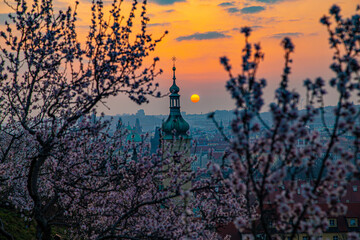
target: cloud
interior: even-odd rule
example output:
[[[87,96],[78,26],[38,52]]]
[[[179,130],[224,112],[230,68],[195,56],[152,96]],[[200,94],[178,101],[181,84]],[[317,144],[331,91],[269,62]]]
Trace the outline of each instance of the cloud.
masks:
[[[253,25],[251,26],[247,26],[250,27],[252,31],[255,31],[259,29],[263,28],[263,26],[257,25]],[[239,31],[242,29],[240,28],[234,28],[231,30],[235,31]]]
[[[217,5],[223,7],[228,7],[235,6],[235,2],[224,2]]]
[[[282,33],[274,34],[268,37],[271,37],[269,38],[281,39],[285,37],[299,37],[304,35],[303,33],[297,32],[291,32],[287,33]]]
[[[176,11],[173,9],[168,9],[170,10],[165,10],[164,13],[171,13]]]
[[[263,26],[257,25],[253,25],[251,26],[250,26],[252,30],[255,30],[253,31],[263,28]]]
[[[297,1],[295,0],[251,0],[253,1],[261,3],[270,4],[274,4],[283,2],[288,1]]]
[[[257,13],[261,11],[265,10],[265,7],[259,6],[255,6],[245,7],[241,8],[235,7],[235,2],[225,2],[221,3],[217,6],[226,7],[230,7],[225,10],[230,13],[241,13],[246,14]]]
[[[186,0],[152,0],[150,1],[160,5],[171,5],[175,3],[176,2],[186,2]]]
[[[254,1],[264,3],[272,4],[284,1],[285,0],[252,0]]]
[[[249,6],[251,7],[247,7],[240,9],[241,13],[246,14],[248,14],[257,13],[265,10],[265,7],[259,6]]]
[[[224,7],[227,12],[232,13],[241,13],[246,14],[257,13],[261,11],[265,10],[265,7],[259,6],[252,6],[240,8],[236,7],[236,2],[234,1],[230,1],[232,2],[223,2],[217,5],[223,7]],[[248,3],[246,3],[242,6],[248,6]]]
[[[309,36],[318,36],[320,34],[317,32],[312,32],[314,33],[310,33]]]
[[[262,17],[251,15],[243,15],[242,18],[247,21],[251,22],[255,24],[264,24],[264,25],[277,23],[280,22],[281,22],[278,18],[272,17]]]
[[[216,39],[225,38],[229,38],[232,36],[226,35],[224,33],[213,31],[208,31],[210,32],[200,33],[195,33],[191,35],[185,36],[181,36],[175,39],[178,41],[191,40],[203,40]]]
[[[293,22],[297,22],[303,20],[301,19],[290,19],[286,21]]]
[[[169,22],[165,22],[163,23],[157,23],[147,24],[148,27],[152,27],[163,26],[168,26],[171,24]]]
[[[241,11],[239,8],[234,7],[226,9],[226,11],[228,11],[230,13],[236,13]]]

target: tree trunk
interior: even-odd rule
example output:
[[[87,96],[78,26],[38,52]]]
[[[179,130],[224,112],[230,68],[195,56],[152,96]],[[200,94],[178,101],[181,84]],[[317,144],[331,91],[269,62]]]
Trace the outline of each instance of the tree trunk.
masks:
[[[37,157],[36,155],[31,161],[27,182],[27,186],[29,194],[34,202],[34,218],[37,224],[36,233],[36,239],[41,240],[51,240],[51,227],[48,223],[47,219],[46,219],[42,203],[41,197],[38,192],[38,186],[39,176],[41,171],[41,167],[47,158],[49,151],[48,152],[46,146]]]

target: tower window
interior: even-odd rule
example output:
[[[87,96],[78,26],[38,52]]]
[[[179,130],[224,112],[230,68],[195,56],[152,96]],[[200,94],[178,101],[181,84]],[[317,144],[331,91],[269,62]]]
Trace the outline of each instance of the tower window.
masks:
[[[336,219],[329,219],[329,226],[332,227],[336,227]]]
[[[347,220],[348,222],[349,227],[357,227],[358,226],[357,222],[357,218],[350,218]]]
[[[355,219],[351,219],[350,222],[350,226],[352,226],[356,225],[356,223]]]

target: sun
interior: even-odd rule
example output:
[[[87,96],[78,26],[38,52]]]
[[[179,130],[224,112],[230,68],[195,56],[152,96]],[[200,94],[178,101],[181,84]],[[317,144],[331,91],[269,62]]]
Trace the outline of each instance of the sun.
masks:
[[[199,95],[195,94],[194,93],[191,97],[191,101],[194,103],[198,102],[200,99]]]

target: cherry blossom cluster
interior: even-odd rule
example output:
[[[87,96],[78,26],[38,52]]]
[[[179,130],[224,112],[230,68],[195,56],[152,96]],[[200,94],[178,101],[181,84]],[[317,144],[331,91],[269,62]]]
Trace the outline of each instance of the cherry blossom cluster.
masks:
[[[192,172],[189,167],[195,159],[191,157],[184,157],[189,149],[172,153],[171,148],[178,147],[171,144],[166,145],[155,154],[150,154],[150,146],[145,140],[147,136],[142,135],[143,142],[126,141],[128,132],[119,125],[115,132],[111,134],[109,122],[96,120],[90,115],[80,120],[60,138],[54,144],[48,157],[40,169],[38,183],[38,195],[43,206],[42,210],[49,226],[61,226],[67,230],[70,238],[108,239],[125,238],[135,238],[194,239],[209,238],[216,239],[220,238],[216,230],[220,227],[226,225],[242,212],[241,199],[236,199],[229,188],[221,185],[222,178],[221,171],[209,178],[203,176],[209,173],[205,170]],[[38,156],[37,142],[31,134],[22,134],[18,147],[11,148],[5,161],[0,164],[1,176],[0,192],[7,197],[2,202],[15,207],[23,214],[25,221],[29,223],[34,219],[35,202],[27,190],[31,159]],[[42,129],[41,135],[50,134],[47,122],[38,127]],[[182,156],[180,161],[174,161],[178,156]]]

